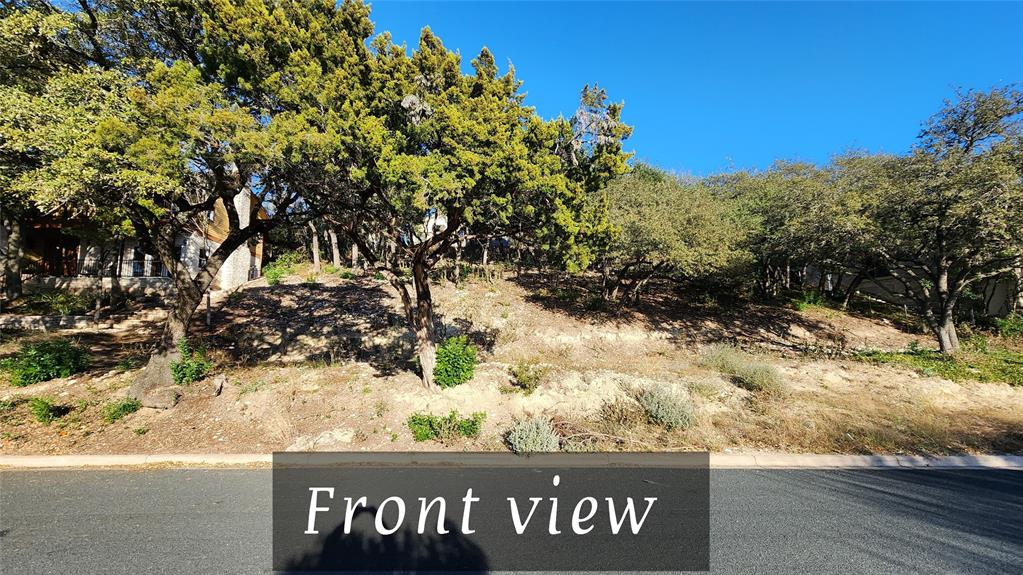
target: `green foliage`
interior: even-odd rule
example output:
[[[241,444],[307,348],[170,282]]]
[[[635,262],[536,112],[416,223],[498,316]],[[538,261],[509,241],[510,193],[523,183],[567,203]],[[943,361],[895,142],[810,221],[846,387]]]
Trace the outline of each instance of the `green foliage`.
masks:
[[[171,363],[171,370],[174,382],[179,385],[188,385],[201,380],[209,373],[213,366],[207,355],[204,346],[193,346],[188,339],[183,339],[178,342],[178,350],[181,355],[181,359]]]
[[[287,251],[282,253],[271,262],[263,268],[263,274],[269,286],[278,285],[284,277],[295,274],[299,265],[306,263],[307,260],[302,252],[296,251]]]
[[[784,384],[779,373],[775,367],[759,360],[744,352],[732,346],[721,344],[708,347],[702,354],[702,364],[723,374],[730,376],[733,383],[738,386],[747,390],[767,395],[773,395],[781,393],[784,389]]]
[[[959,353],[950,356],[931,349],[925,349],[913,346],[906,351],[900,352],[867,351],[858,353],[855,357],[861,360],[876,364],[898,365],[931,377],[940,377],[954,381],[1004,382],[1013,385],[1023,385],[1023,353],[1009,349],[998,348],[988,345],[966,345]]]
[[[510,430],[507,435],[506,440],[509,447],[514,453],[529,453],[556,452],[560,450],[560,437],[555,429],[551,420],[545,417],[537,416],[518,421]]]
[[[444,440],[459,436],[469,438],[478,437],[487,416],[484,412],[476,412],[466,418],[460,418],[457,411],[452,411],[446,416],[440,416],[424,413],[415,413],[410,416],[407,422],[409,428],[412,432],[415,441]]]
[[[995,328],[997,332],[1001,337],[1010,338],[1019,337],[1023,336],[1023,313],[1016,312],[1004,318],[995,318]]]
[[[141,402],[135,399],[125,398],[125,399],[105,405],[103,409],[103,418],[106,423],[112,423],[122,418],[127,415],[138,411],[142,406]]]
[[[51,399],[35,397],[30,399],[28,403],[30,412],[35,420],[45,425],[48,425],[68,412],[68,408],[55,404]]]
[[[805,311],[814,308],[824,306],[827,302],[825,297],[815,290],[809,290],[804,292],[794,303],[795,307],[800,311]]]
[[[75,345],[67,339],[60,338],[23,345],[17,355],[0,362],[0,368],[8,373],[11,385],[20,387],[60,377],[68,377],[85,369],[88,364],[88,352],[83,348]]]
[[[549,366],[544,365],[533,362],[520,361],[510,369],[513,380],[512,385],[516,388],[520,390],[526,395],[532,394],[546,379],[550,371]]]
[[[470,380],[473,376],[477,361],[476,348],[468,343],[467,336],[458,336],[447,339],[436,351],[436,365],[434,369],[434,375],[437,385],[443,388],[457,386]]]
[[[71,315],[80,314],[88,310],[91,306],[92,302],[87,295],[64,291],[53,291],[27,296],[27,307],[40,314]]]
[[[691,400],[687,394],[666,385],[654,385],[641,390],[637,395],[637,400],[644,410],[651,422],[662,426],[668,429],[686,429],[691,425],[694,419],[694,408]]]
[[[645,165],[640,164],[629,174],[611,181],[600,196],[590,199],[606,203],[608,221],[614,227],[605,245],[594,247],[598,263],[619,282],[628,286],[657,274],[666,275],[677,274],[684,277],[702,276],[724,268],[733,260],[742,233],[731,213],[728,200],[713,196],[709,188],[695,181],[687,181]]]

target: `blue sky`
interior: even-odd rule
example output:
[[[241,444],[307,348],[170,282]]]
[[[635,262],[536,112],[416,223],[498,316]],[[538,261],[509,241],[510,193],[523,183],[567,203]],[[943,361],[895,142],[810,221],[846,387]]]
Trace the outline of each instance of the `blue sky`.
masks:
[[[1023,80],[1023,3],[881,3],[795,2],[791,3],[631,2],[511,2],[378,0],[371,2],[377,31],[389,30],[397,41],[415,47],[421,27],[428,25],[451,48],[461,52],[465,65],[486,44],[500,64],[513,63],[528,95],[527,100],[544,117],[573,114],[582,85],[597,82],[616,100],[625,101],[624,119],[636,129],[627,146],[637,158],[668,169],[702,175],[734,168],[765,168],[778,158],[823,162],[849,148],[899,152],[910,148],[922,122],[958,87],[979,88]]]

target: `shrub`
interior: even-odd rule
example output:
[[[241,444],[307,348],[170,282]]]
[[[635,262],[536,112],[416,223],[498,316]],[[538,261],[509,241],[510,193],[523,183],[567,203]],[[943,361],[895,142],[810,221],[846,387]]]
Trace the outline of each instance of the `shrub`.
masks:
[[[777,369],[770,365],[758,362],[752,362],[741,367],[736,373],[732,374],[733,383],[750,391],[767,394],[776,394],[781,392],[783,388],[783,383]]]
[[[795,303],[796,310],[803,311],[812,308],[826,305],[826,300],[820,293],[815,290],[811,290],[803,293],[801,297]]]
[[[141,402],[135,399],[126,398],[117,402],[106,404],[103,409],[103,420],[108,423],[113,423],[118,420],[131,413],[138,411],[142,406]]]
[[[525,395],[529,395],[535,391],[546,379],[549,372],[549,367],[543,365],[530,362],[521,361],[512,367],[510,371],[513,378],[513,385],[517,388],[523,391]]]
[[[996,330],[1001,337],[1010,338],[1023,336],[1023,314],[1019,313],[1014,313],[1004,318],[998,318],[995,320]]]
[[[668,429],[684,429],[689,427],[694,419],[694,410],[691,400],[686,394],[666,385],[654,385],[644,389],[638,394],[637,399],[651,422],[662,426]]]
[[[29,400],[29,410],[35,420],[45,425],[49,425],[53,421],[67,413],[68,409],[55,404],[49,399],[36,397]]]
[[[475,347],[469,344],[466,336],[456,336],[448,339],[438,348],[436,358],[436,365],[434,369],[435,382],[442,388],[457,386],[470,380],[473,376],[477,360]]]
[[[263,274],[267,281],[268,285],[278,285],[283,278],[296,272],[296,267],[306,261],[305,255],[297,251],[288,251],[282,253],[272,262],[267,265],[263,270]]]
[[[278,285],[283,278],[288,275],[288,271],[284,268],[271,263],[263,269],[263,274],[269,286],[273,286]]]
[[[338,274],[342,269],[336,266],[331,263],[327,263],[323,268],[323,272],[330,275],[334,275]]]
[[[20,387],[60,377],[68,377],[85,369],[88,364],[88,354],[84,348],[72,344],[69,340],[61,338],[22,346],[17,355],[0,362],[0,368],[9,373],[11,385]]]
[[[355,272],[345,269],[347,270],[342,270],[339,275],[342,279],[353,279],[357,277],[355,273]]]
[[[645,413],[636,403],[630,400],[619,399],[611,402],[605,402],[602,406],[600,412],[600,421],[604,424],[612,428],[627,429],[634,427],[643,420]]]
[[[84,294],[61,291],[51,291],[30,296],[28,304],[31,309],[47,314],[69,315],[82,313],[88,310],[93,302]]]
[[[487,415],[483,412],[476,412],[467,418],[460,418],[457,411],[452,411],[446,416],[439,416],[423,413],[415,413],[410,416],[407,422],[415,441],[444,440],[457,436],[468,437],[477,437],[481,431]]]
[[[178,346],[181,356],[181,361],[172,362],[171,369],[174,382],[179,385],[187,385],[203,379],[212,368],[212,362],[207,358],[205,349],[201,346],[193,347],[187,339],[183,339],[178,342]]]
[[[779,393],[783,388],[783,383],[780,375],[774,367],[766,363],[759,361],[747,354],[729,345],[714,345],[707,349],[703,354],[702,364],[731,377],[733,384],[753,392],[772,394]]]
[[[539,416],[518,421],[507,434],[507,443],[511,450],[516,453],[558,452],[560,448],[560,438],[550,419]]]

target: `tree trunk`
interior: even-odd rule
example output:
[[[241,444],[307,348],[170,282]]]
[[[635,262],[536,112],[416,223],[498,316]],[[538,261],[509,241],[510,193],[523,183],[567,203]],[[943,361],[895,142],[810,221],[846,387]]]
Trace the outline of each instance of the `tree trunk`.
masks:
[[[954,322],[950,318],[944,320],[933,328],[933,330],[938,340],[941,353],[946,354],[953,354],[959,351],[960,344]]]
[[[358,268],[358,255],[359,254],[357,245],[353,243],[351,247],[351,255],[350,253],[351,261],[351,267],[354,272]]]
[[[457,241],[455,248],[454,271],[453,280],[456,285],[460,283],[461,279],[461,262],[463,247],[462,241]]]
[[[187,339],[191,320],[201,300],[202,293],[194,289],[178,290],[178,302],[169,312],[158,347],[152,355],[142,373],[133,382],[128,392],[128,397],[140,400],[144,406],[165,409],[174,406],[180,394],[173,379],[172,365],[181,360],[181,354],[178,348],[180,342]]]
[[[321,266],[320,261],[320,254],[318,233],[315,226],[312,222],[307,222],[310,230],[311,248],[313,267],[313,272],[319,274]]]
[[[341,257],[340,248],[337,235],[333,228],[328,228],[328,233],[331,246],[332,263],[335,268],[341,268]]]
[[[5,293],[8,300],[13,300],[22,296],[22,281],[23,237],[21,223],[12,218],[7,221],[7,241],[5,273]]]
[[[438,389],[434,379],[434,369],[436,365],[436,337],[432,296],[429,284],[428,271],[423,261],[414,261],[413,266],[413,277],[416,296],[416,313],[417,323],[415,327],[417,352],[422,372],[422,382],[427,389],[434,390]]]
[[[1023,312],[1023,267],[1019,268],[1015,268],[1013,272],[1016,282],[1014,295],[1010,296],[1008,304],[1008,312],[1010,313]]]
[[[862,274],[857,274],[853,279],[845,293],[841,306],[841,310],[846,310],[852,298],[858,291],[860,285],[865,278]]]

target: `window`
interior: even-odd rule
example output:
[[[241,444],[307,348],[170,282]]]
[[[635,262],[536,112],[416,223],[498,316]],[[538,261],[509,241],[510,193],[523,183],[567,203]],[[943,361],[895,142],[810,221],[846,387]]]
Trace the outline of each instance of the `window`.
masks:
[[[143,277],[145,274],[145,253],[138,247],[133,247],[132,268],[132,277]]]

